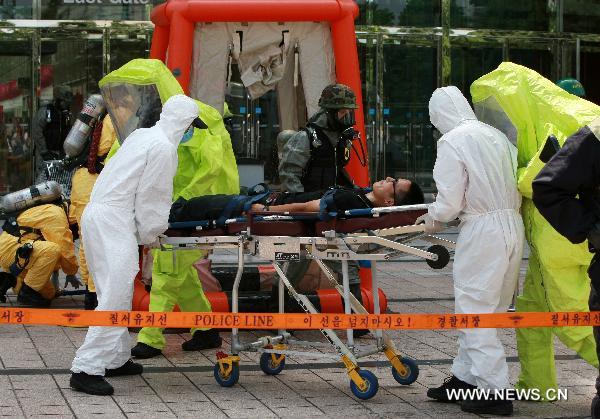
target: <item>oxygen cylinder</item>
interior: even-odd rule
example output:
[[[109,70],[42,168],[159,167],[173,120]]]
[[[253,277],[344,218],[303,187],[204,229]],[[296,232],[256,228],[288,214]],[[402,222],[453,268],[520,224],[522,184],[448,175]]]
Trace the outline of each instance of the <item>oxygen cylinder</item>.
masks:
[[[75,157],[82,153],[88,141],[96,119],[106,110],[102,96],[98,94],[92,94],[86,101],[80,113],[68,134],[64,142],[63,147],[67,157]]]
[[[3,196],[0,201],[0,213],[10,213],[24,210],[41,204],[53,202],[61,198],[62,192],[62,187],[56,181],[48,181]]]

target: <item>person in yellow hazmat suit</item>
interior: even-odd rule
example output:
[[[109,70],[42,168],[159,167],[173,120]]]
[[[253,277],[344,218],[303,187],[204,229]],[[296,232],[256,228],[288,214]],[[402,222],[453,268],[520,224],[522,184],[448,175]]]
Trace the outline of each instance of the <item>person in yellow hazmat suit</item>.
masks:
[[[102,121],[97,124],[93,132],[90,147],[87,164],[77,169],[74,173],[72,179],[71,199],[71,204],[69,208],[69,218],[71,223],[81,226],[81,217],[86,206],[89,201],[92,190],[98,176],[104,166],[104,161],[116,138],[116,134],[111,120],[109,115],[106,115]],[[82,240],[80,238],[79,255],[79,272],[82,280],[87,286],[87,292],[85,296],[84,305],[86,310],[93,310],[97,305],[97,300],[96,291],[93,280],[89,273],[85,257],[85,253]]]
[[[218,194],[239,193],[239,180],[230,138],[219,113],[214,108],[197,101],[200,108],[200,117],[207,126],[207,129],[195,129],[192,137],[181,143],[178,149],[179,164],[174,181],[174,189],[173,202],[180,198],[188,199],[198,196]],[[152,274],[152,286],[150,294],[150,311],[172,311],[176,304],[183,311],[211,312],[211,306],[202,289],[194,262],[207,255],[203,251],[187,251],[178,253],[175,264],[173,264],[172,252],[167,251],[153,250],[154,263]],[[138,335],[138,343],[132,350],[132,356],[143,359],[160,355],[166,343],[161,328],[143,328]],[[188,351],[221,347],[221,338],[216,330],[191,329],[192,338],[182,344],[182,349]]]
[[[554,135],[562,145],[566,138],[600,115],[600,107],[567,92],[531,69],[505,61],[495,70],[481,77],[472,84],[471,92],[475,110],[479,119],[501,130],[516,143],[518,151],[518,166],[517,175],[518,187],[523,197],[521,209],[526,237],[530,250],[528,267],[522,294],[517,299],[516,310],[522,312],[575,311],[588,311],[588,301],[590,290],[590,280],[586,272],[591,259],[587,243],[573,244],[559,234],[542,216],[535,207],[532,200],[532,181],[544,165],[540,157],[550,135]],[[517,387],[525,389],[539,389],[543,397],[548,389],[557,389],[553,341],[553,334],[592,366],[598,366],[595,343],[591,327],[567,327],[563,328],[526,328],[516,330],[518,353],[522,365]]]
[[[230,137],[223,122],[223,118],[218,111],[207,105],[197,101],[200,111],[199,116],[207,128],[193,130],[191,137],[187,133],[178,147],[178,167],[173,183],[173,202],[180,197],[187,198],[210,194],[226,194],[239,193],[239,179]],[[119,140],[126,137],[135,123],[136,112],[127,112],[123,107],[126,101],[144,106],[144,92],[157,91],[163,104],[170,96],[183,92],[180,85],[161,61],[149,59],[135,59],[104,77],[105,88],[101,89],[109,113],[113,119]],[[212,308],[202,289],[201,283],[193,263],[206,256],[206,252],[198,251],[179,252],[174,264],[172,251],[152,250],[153,266],[149,311],[172,311],[176,305],[183,311],[210,312]],[[161,328],[145,328],[140,331],[137,344],[132,350],[132,357],[145,358],[159,355],[166,344]],[[191,329],[192,339],[182,344],[183,350],[196,350],[220,346],[222,340],[215,330]],[[118,140],[109,151],[107,161],[120,149]]]
[[[53,299],[58,296],[57,291],[51,281],[52,272],[62,269],[66,275],[75,275],[78,270],[78,264],[74,251],[73,235],[70,229],[66,211],[64,205],[50,204],[41,204],[22,211],[15,219],[5,221],[3,231],[0,235],[0,266],[5,271],[1,281],[8,281],[17,295],[17,301],[20,305],[36,307],[48,307]]]

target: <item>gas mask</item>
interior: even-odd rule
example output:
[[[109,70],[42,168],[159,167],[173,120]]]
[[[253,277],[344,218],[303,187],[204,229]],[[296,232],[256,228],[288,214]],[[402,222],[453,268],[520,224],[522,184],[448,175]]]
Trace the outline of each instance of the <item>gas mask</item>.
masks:
[[[356,124],[355,113],[353,109],[351,109],[341,118],[337,118],[337,114],[336,117],[337,121],[338,120],[339,124],[345,127],[351,127],[355,125]]]
[[[192,139],[194,131],[194,127],[192,126],[190,126],[185,132],[180,141],[180,145],[181,144],[188,142],[191,138]]]
[[[342,131],[356,124],[355,114],[353,109],[350,109],[343,117],[339,118],[338,115],[338,111],[341,109],[327,109],[329,125],[333,130],[338,131]]]

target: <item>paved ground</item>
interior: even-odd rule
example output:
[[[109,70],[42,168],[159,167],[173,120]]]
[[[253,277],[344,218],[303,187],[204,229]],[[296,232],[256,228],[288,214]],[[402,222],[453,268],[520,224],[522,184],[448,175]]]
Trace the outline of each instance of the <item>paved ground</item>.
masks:
[[[242,354],[240,383],[230,389],[217,386],[212,373],[215,351],[199,353],[183,353],[179,346],[190,334],[171,334],[167,336],[168,345],[163,356],[143,362],[146,371],[142,376],[110,379],[116,390],[113,397],[96,397],[74,392],[68,386],[68,369],[76,349],[82,343],[86,328],[0,326],[0,416],[29,417],[50,415],[60,417],[141,417],[145,419],[173,417],[299,417],[316,416],[339,417],[359,416],[376,417],[467,417],[457,405],[430,402],[425,394],[428,387],[437,386],[447,376],[452,359],[456,352],[455,333],[447,331],[413,331],[392,333],[400,349],[419,362],[420,376],[412,386],[401,386],[395,382],[384,356],[370,357],[364,365],[379,377],[380,391],[370,401],[360,401],[352,396],[347,376],[338,363],[322,359],[288,359],[286,368],[278,377],[265,376],[258,368],[256,354]],[[406,260],[379,265],[383,286],[389,299],[389,309],[393,312],[451,312],[453,308],[451,266],[439,271],[430,270],[425,263]],[[552,403],[515,402],[515,417],[588,417],[596,370],[578,358],[557,341],[555,347],[559,386],[568,390],[568,400]],[[511,383],[515,383],[519,371],[514,330],[500,330],[508,354]],[[64,298],[55,306],[72,307],[82,304],[80,297]],[[319,332],[303,332],[298,336],[321,340]],[[372,342],[372,338],[360,338],[359,343],[366,344]],[[9,304],[15,304],[15,297],[9,297]],[[524,261],[521,280],[527,266]],[[222,336],[229,342],[229,333]]]

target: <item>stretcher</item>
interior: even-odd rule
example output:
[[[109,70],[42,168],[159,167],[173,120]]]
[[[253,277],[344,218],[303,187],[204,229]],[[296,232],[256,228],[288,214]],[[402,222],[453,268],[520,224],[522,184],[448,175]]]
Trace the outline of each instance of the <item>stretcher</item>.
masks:
[[[416,219],[427,211],[427,205],[405,206],[350,210],[337,214],[331,213],[323,220],[323,214],[309,213],[275,213],[271,212],[249,213],[246,217],[217,222],[212,220],[172,223],[161,241],[161,250],[172,250],[174,257],[179,250],[228,248],[237,250],[238,268],[232,291],[232,313],[238,313],[239,286],[244,266],[245,256],[250,255],[270,260],[279,277],[278,288],[279,312],[284,313],[284,295],[285,289],[307,313],[317,313],[316,309],[306,296],[297,292],[285,273],[287,263],[308,259],[315,260],[328,279],[330,285],[343,296],[345,314],[366,314],[367,310],[350,292],[348,269],[348,260],[370,261],[372,270],[372,293],[375,314],[380,314],[379,291],[376,264],[380,261],[388,261],[403,255],[410,255],[424,259],[433,269],[441,269],[448,264],[450,256],[447,248],[454,248],[454,242],[425,234],[423,225],[414,225]],[[251,342],[241,342],[238,329],[232,328],[231,355],[219,351],[214,369],[214,377],[221,386],[231,387],[239,380],[240,353],[244,351],[260,352],[260,370],[269,375],[277,375],[284,369],[286,356],[303,356],[341,359],[348,373],[353,394],[360,399],[369,399],[378,392],[378,379],[372,372],[359,368],[357,359],[383,352],[391,363],[393,376],[398,383],[408,386],[417,379],[419,372],[415,361],[400,354],[389,335],[380,329],[371,331],[377,343],[366,348],[355,344],[353,329],[347,329],[345,342],[331,329],[320,329],[328,341],[335,349],[337,354],[289,350],[290,346],[317,347],[324,343],[295,340],[286,330],[279,330],[275,336],[265,336]],[[340,261],[342,266],[342,285],[338,282],[323,261]],[[429,242],[433,245],[425,250],[409,244],[417,239]],[[356,329],[366,329],[358,323]]]

